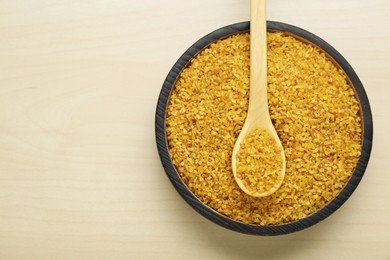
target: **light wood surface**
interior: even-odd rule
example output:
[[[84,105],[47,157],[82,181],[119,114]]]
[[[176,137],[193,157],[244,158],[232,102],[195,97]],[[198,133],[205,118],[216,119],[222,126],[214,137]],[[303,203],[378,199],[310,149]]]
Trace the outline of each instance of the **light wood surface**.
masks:
[[[390,259],[390,143],[389,139],[390,113],[390,0],[359,1],[353,0],[268,0],[268,19],[294,24],[322,37],[342,53],[358,73],[370,98],[374,119],[374,143],[371,160],[361,184],[347,203],[328,219],[305,231],[280,237],[256,237],[239,234],[221,228],[201,217],[183,201],[170,184],[159,161],[154,138],[154,112],[160,88],[171,66],[188,47],[202,36],[224,25],[249,20],[249,1],[235,0],[162,1],[110,0],[0,0],[0,259]]]

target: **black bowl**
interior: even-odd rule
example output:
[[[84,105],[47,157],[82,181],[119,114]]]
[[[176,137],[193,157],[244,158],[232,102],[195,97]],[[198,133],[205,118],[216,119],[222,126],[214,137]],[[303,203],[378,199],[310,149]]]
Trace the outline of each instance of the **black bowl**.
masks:
[[[354,88],[357,97],[360,102],[363,132],[361,155],[356,167],[348,182],[337,196],[331,201],[323,207],[312,214],[302,219],[292,222],[283,224],[266,226],[247,224],[233,220],[217,212],[201,202],[188,188],[183,182],[172,162],[168,150],[168,146],[166,138],[166,126],[165,122],[167,105],[171,91],[175,84],[175,82],[181,72],[198,53],[217,40],[222,39],[234,34],[249,32],[250,26],[250,22],[244,22],[231,25],[221,28],[207,35],[198,41],[187,50],[179,59],[175,64],[169,73],[163,85],[158,101],[155,119],[155,126],[157,146],[162,163],[166,173],[173,185],[186,202],[202,215],[208,219],[221,226],[239,232],[257,235],[277,235],[295,232],[311,226],[325,219],[340,207],[351,195],[356,188],[362,178],[368,163],[372,146],[373,130],[373,125],[371,111],[368,99],[362,84],[358,77],[352,68],[342,55],[326,42],[315,35],[309,32],[294,26],[282,23],[269,21],[267,25],[269,31],[279,31],[289,34],[302,41],[309,42],[316,45],[324,51],[334,61],[336,65],[343,69],[347,76],[350,84]]]

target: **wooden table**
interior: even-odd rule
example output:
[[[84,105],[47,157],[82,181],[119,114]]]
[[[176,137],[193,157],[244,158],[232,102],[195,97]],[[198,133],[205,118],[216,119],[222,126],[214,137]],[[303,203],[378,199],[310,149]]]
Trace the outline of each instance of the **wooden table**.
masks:
[[[270,0],[268,4],[268,19],[297,25],[322,37],[342,53],[352,65],[360,77],[370,98],[374,119],[374,144],[370,163],[362,182],[348,202],[333,215],[321,223],[304,231],[280,237],[258,237],[239,234],[221,228],[201,217],[181,199],[167,179],[159,160],[154,140],[154,112],[161,85],[172,65],[189,46],[205,34],[225,25],[249,19],[249,1],[233,0],[173,0],[169,1],[105,0],[0,0],[0,259],[283,259],[390,259],[390,140],[388,136],[390,123],[390,2],[386,0],[359,1],[353,0],[297,0],[293,1]]]

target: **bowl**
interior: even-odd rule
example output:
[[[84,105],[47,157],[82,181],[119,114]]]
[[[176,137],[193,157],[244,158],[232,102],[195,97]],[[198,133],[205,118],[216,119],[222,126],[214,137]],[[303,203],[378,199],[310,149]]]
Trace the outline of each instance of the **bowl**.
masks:
[[[199,52],[206,48],[212,43],[238,33],[249,33],[250,25],[249,21],[230,25],[219,29],[209,34],[202,38],[194,44],[179,58],[170,71],[162,87],[159,97],[156,110],[155,121],[156,141],[159,154],[162,164],[169,179],[177,191],[188,204],[199,213],[213,222],[225,228],[235,231],[247,234],[269,236],[286,234],[305,229],[323,220],[329,216],[346,202],[361,181],[369,160],[372,145],[373,131],[373,125],[371,111],[368,99],[363,86],[357,75],[343,56],[331,46],[319,37],[309,32],[297,27],[284,23],[269,21],[267,24],[268,31],[279,31],[292,36],[304,42],[308,42],[317,46],[340,68],[344,71],[350,84],[353,88],[360,105],[360,110],[362,122],[362,139],[361,154],[357,164],[351,176],[338,195],[320,209],[309,215],[296,221],[282,224],[264,226],[260,225],[248,224],[234,220],[218,212],[201,202],[190,190],[182,180],[171,160],[169,153],[166,132],[166,116],[167,106],[171,92],[180,73]]]

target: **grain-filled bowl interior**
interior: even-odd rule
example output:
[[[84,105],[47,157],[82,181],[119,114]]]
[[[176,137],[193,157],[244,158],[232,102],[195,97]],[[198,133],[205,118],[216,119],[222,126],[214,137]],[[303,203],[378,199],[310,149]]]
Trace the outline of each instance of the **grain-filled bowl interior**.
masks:
[[[241,232],[260,235],[274,235],[290,233],[310,226],[329,216],[347,200],[359,183],[367,165],[371,149],[372,135],[372,119],[368,99],[359,78],[345,59],[325,41],[306,31],[290,25],[268,21],[268,94],[271,117],[285,149],[287,164],[285,181],[277,192],[267,198],[254,198],[243,193],[234,182],[230,166],[232,148],[245,119],[248,100],[249,80],[249,23],[245,22],[224,27],[209,34],[190,47],[179,59],[169,73],[161,91],[156,110],[156,140],[161,160],[168,177],[182,197],[196,210],[210,220],[224,227]]]

